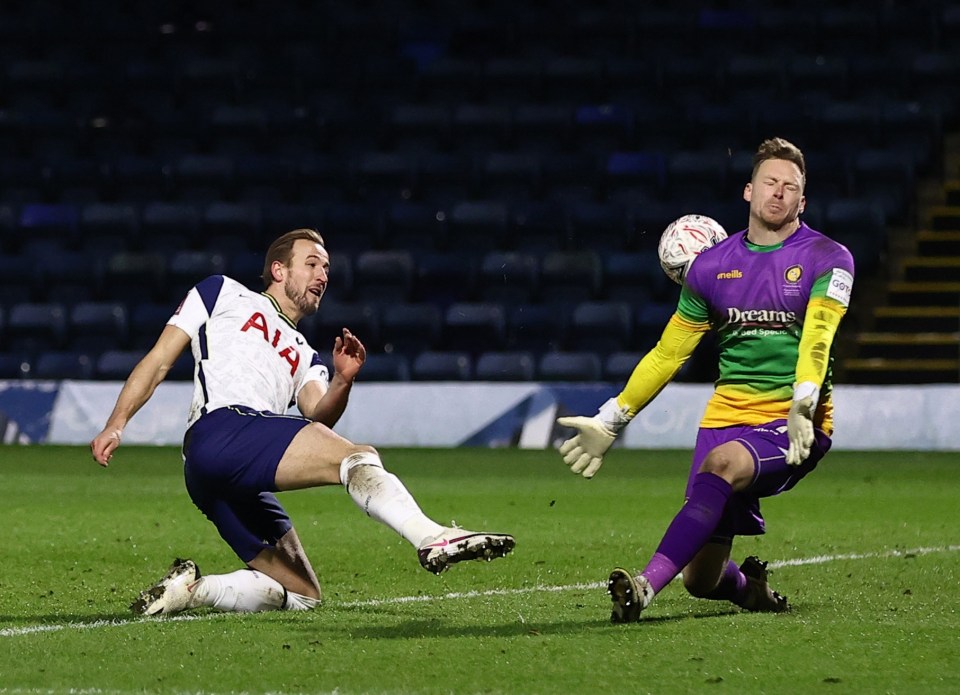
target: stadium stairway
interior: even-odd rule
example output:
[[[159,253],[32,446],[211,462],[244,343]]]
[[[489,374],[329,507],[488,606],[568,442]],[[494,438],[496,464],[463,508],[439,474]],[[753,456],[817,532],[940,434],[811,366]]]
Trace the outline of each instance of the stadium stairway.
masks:
[[[891,259],[891,277],[875,288],[864,289],[884,298],[866,311],[864,330],[859,330],[853,338],[854,348],[841,365],[844,380],[856,383],[890,384],[895,383],[960,383],[960,179],[949,179],[936,185],[929,204],[918,206],[919,230],[898,249],[890,249],[900,257]],[[944,163],[945,172],[960,176],[960,134],[954,134],[948,141]]]

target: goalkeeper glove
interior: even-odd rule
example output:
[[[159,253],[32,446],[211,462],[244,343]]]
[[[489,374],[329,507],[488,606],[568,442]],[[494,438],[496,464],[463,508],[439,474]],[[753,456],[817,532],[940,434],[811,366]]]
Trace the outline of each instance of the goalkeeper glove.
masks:
[[[611,398],[601,406],[597,414],[592,417],[576,416],[558,418],[557,423],[562,426],[574,428],[579,432],[561,444],[559,451],[564,461],[574,474],[579,474],[588,479],[593,477],[602,465],[604,455],[621,431],[631,420],[633,416],[628,414],[628,408],[618,406],[616,398]]]
[[[803,463],[809,455],[814,439],[813,417],[817,406],[819,395],[819,389],[813,382],[803,382],[795,386],[791,407],[788,414],[787,423],[789,446],[786,456],[786,463],[791,466],[797,466]]]

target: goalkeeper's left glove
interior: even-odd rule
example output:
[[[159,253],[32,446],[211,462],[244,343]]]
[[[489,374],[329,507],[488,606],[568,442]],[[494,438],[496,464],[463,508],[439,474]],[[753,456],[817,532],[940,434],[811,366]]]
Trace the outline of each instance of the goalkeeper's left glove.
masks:
[[[594,417],[576,416],[558,418],[557,424],[576,429],[578,433],[561,444],[559,451],[571,471],[588,479],[594,476],[603,463],[603,456],[613,443],[621,431],[631,420],[633,416],[628,413],[628,409],[617,404],[615,396],[604,403]]]
[[[797,466],[803,463],[809,455],[814,439],[813,417],[817,407],[819,395],[819,388],[812,382],[803,382],[795,386],[791,408],[788,414],[787,423],[789,446],[786,456],[786,464],[793,466]]]

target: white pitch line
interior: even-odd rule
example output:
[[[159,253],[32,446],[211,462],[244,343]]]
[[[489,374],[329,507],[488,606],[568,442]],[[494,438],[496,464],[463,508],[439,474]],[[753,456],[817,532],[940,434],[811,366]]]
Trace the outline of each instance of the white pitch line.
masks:
[[[514,596],[532,593],[578,591],[605,588],[605,581],[553,586],[540,585],[522,588],[479,590],[432,595],[406,596],[339,603],[334,605],[343,608],[372,607],[499,596]],[[0,629],[0,637],[14,637],[33,634],[55,632],[67,629],[86,630],[110,627],[119,627],[158,620],[165,622],[182,622],[198,620],[208,620],[238,614],[226,613],[210,613],[200,615],[184,614],[162,618],[137,618],[42,625]],[[776,568],[824,564],[837,561],[892,558],[954,552],[960,551],[960,544],[938,547],[923,547],[906,550],[891,550],[879,552],[825,555],[769,562],[769,568]]]

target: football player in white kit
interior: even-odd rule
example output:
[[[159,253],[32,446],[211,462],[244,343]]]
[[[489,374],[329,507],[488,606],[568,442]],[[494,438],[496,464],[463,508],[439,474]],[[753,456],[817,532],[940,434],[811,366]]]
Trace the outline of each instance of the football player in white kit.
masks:
[[[292,523],[273,492],[341,484],[365,513],[395,530],[416,548],[421,566],[437,575],[456,561],[500,558],[514,548],[513,536],[445,527],[427,517],[398,478],[385,470],[376,449],[346,440],[331,430],[345,409],[352,384],[365,360],[365,346],[347,329],[335,340],[332,375],[295,326],[300,319],[316,312],[328,282],[329,258],[322,237],[312,229],[297,229],[276,239],[266,253],[263,278],[266,289],[258,293],[225,276],[209,276],[191,289],[151,349],[126,380],[104,429],[90,442],[93,458],[107,467],[130,418],[146,403],[183,350],[190,344],[195,360],[195,388],[183,445],[185,483],[191,498],[247,567],[229,574],[202,576],[194,561],[177,559],[159,582],[142,592],[130,608],[144,615],[169,614],[204,605],[223,611],[299,610],[312,608],[320,602],[321,587]],[[304,417],[285,414],[295,403]]]

